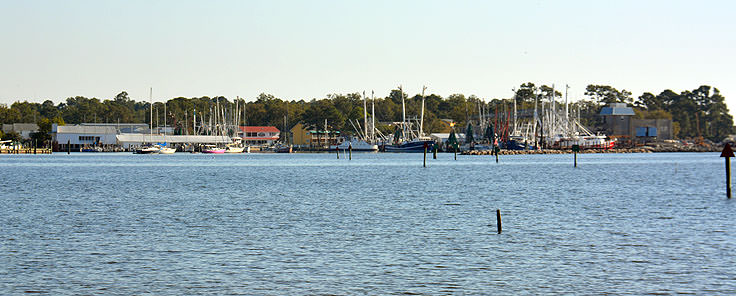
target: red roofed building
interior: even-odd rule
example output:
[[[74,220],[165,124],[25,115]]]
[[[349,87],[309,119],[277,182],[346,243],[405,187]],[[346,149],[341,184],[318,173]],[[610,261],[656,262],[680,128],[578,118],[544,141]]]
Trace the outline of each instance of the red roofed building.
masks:
[[[280,131],[276,127],[272,126],[240,126],[240,131],[239,135],[243,140],[246,145],[251,146],[273,145],[277,141],[279,140],[280,135]]]

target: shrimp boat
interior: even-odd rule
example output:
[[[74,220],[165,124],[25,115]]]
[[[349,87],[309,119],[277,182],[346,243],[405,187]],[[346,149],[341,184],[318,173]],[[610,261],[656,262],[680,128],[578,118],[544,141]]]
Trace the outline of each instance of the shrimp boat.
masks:
[[[424,136],[423,129],[424,103],[424,92],[427,88],[423,86],[422,95],[422,102],[421,117],[418,121],[419,130],[412,130],[412,123],[406,119],[405,105],[402,88],[399,85],[399,91],[402,97],[402,116],[403,120],[400,124],[401,129],[397,129],[396,133],[393,136],[393,144],[385,145],[383,150],[386,152],[408,152],[419,153],[424,152],[426,147],[427,151],[430,152],[434,149],[434,142],[430,137]]]
[[[240,145],[241,141],[241,137],[234,137],[232,138],[234,142],[235,143],[228,144],[225,149],[225,153],[243,153],[245,149],[245,148]]]

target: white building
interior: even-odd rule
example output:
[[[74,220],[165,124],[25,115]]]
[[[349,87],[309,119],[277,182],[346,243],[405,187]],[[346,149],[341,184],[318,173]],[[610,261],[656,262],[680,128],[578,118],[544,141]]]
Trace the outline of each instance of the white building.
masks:
[[[115,126],[100,126],[78,125],[59,126],[58,124],[52,124],[52,141],[58,142],[60,151],[67,151],[67,145],[69,145],[70,150],[79,151],[79,149],[86,147],[98,147],[116,144],[116,140],[117,130]]]

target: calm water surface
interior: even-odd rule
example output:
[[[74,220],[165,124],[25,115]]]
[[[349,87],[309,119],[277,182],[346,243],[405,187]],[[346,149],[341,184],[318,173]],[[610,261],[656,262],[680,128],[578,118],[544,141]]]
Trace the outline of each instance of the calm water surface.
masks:
[[[335,159],[335,154],[151,155],[77,153],[72,155],[0,155],[0,294],[46,293],[52,295],[102,294],[107,295],[292,295],[317,294],[358,295],[534,294],[736,294],[736,200],[726,200],[723,161],[716,153],[635,154],[578,155],[579,168],[572,168],[572,155],[502,156],[499,165],[488,156],[459,156],[456,162],[450,154],[441,154],[422,169],[422,154],[353,154],[353,160]],[[503,213],[503,234],[496,234],[496,208]]]

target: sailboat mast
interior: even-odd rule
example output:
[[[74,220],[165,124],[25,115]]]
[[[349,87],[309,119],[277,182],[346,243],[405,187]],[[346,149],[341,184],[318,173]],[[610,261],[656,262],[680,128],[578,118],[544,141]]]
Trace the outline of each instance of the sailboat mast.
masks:
[[[398,87],[399,91],[399,95],[401,96],[402,104],[402,138],[406,137],[406,121],[405,106],[405,102],[404,100],[402,87],[401,85]]]
[[[152,142],[152,137],[153,119],[153,112],[152,93],[152,88],[151,86],[149,93],[149,98],[151,107],[150,122],[150,133],[149,142]]]
[[[422,91],[422,105],[421,114],[419,135],[418,135],[420,138],[423,134],[423,123],[424,113],[425,99],[424,94],[425,96],[425,90],[428,88],[425,86],[423,86]]]
[[[374,143],[375,141],[375,104],[374,91],[372,91],[372,116],[371,135],[371,143]]]
[[[364,140],[368,141],[368,133],[367,114],[367,100],[365,95],[365,91],[363,91],[363,97],[364,109],[363,107],[364,113],[364,135],[365,139]]]
[[[164,133],[163,131],[164,138],[164,142],[166,142],[166,100],[164,103]]]

